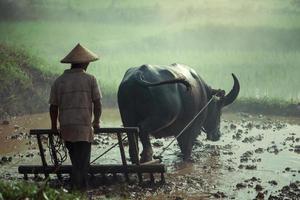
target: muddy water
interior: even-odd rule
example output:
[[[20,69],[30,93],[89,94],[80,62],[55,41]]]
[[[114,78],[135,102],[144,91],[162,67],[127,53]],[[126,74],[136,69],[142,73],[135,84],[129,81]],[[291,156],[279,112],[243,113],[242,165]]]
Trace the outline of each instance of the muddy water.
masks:
[[[48,113],[44,113],[40,114],[36,114],[19,117],[15,117],[9,120],[8,119],[9,125],[5,125],[0,121],[0,139],[1,143],[0,154],[9,154],[12,152],[18,152],[24,150],[24,143],[26,143],[26,136],[22,136],[29,132],[30,129],[45,129],[50,128],[50,118]],[[116,109],[105,109],[103,113],[102,122],[101,121],[102,126],[120,126],[121,124],[120,118],[118,113]],[[11,141],[10,138],[14,138]]]
[[[211,156],[217,156],[218,166],[216,170],[212,169],[213,173],[217,172],[217,179],[215,183],[215,188],[220,191],[225,193],[230,197],[234,197],[238,199],[252,199],[257,195],[257,191],[264,192],[264,196],[267,197],[283,186],[300,179],[300,163],[299,150],[300,129],[299,125],[294,125],[286,123],[281,120],[262,118],[258,119],[254,118],[247,118],[242,120],[223,122],[222,130],[224,134],[221,141],[216,143],[206,142],[198,149],[205,151],[206,147],[210,149],[214,147]],[[213,165],[208,166],[213,168]]]
[[[224,114],[221,126],[223,134],[220,141],[216,142],[205,141],[205,134],[200,134],[193,150],[193,162],[185,163],[181,161],[179,149],[176,142],[163,154],[163,163],[167,165],[166,184],[150,187],[115,185],[108,187],[100,187],[100,191],[96,189],[92,190],[93,196],[112,196],[116,194],[116,190],[121,192],[120,196],[125,196],[129,198],[158,199],[214,199],[222,197],[226,199],[254,199],[258,195],[264,199],[278,195],[278,190],[289,184],[300,180],[300,120],[296,118],[284,118],[260,116],[255,116],[235,113],[237,114]],[[37,154],[36,144],[34,138],[29,138],[24,134],[11,140],[11,135],[17,135],[21,132],[26,133],[30,128],[49,128],[49,118],[47,114],[40,114],[13,119],[9,125],[1,125],[0,129],[1,145],[1,156],[11,156],[13,161],[1,164],[1,178],[22,177],[17,174],[17,164],[33,164],[41,163]],[[92,159],[96,157],[116,141],[114,137],[104,135],[96,137],[98,145],[93,145],[93,154]],[[103,127],[121,126],[120,118],[116,110],[106,109],[103,114],[102,123]],[[96,163],[120,163],[119,149],[115,149],[100,159]],[[174,138],[157,139],[152,138],[155,153],[157,154]]]

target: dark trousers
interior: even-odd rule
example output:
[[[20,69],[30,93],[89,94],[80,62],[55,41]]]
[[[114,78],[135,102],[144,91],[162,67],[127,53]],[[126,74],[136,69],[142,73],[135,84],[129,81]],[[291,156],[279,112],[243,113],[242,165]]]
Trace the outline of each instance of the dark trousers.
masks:
[[[90,162],[91,148],[91,143],[83,141],[79,141],[81,142],[65,142],[66,147],[68,150],[72,165],[72,169],[71,178],[72,188],[75,189],[83,190],[87,189],[88,185],[88,171]]]

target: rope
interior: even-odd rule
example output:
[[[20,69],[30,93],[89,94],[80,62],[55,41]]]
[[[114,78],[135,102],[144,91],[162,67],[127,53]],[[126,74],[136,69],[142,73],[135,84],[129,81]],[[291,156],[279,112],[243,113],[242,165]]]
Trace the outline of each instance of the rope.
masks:
[[[62,163],[66,161],[67,157],[67,151],[63,141],[62,140],[60,136],[57,136],[53,135],[53,147],[56,153],[57,159],[57,163],[58,165],[62,165]],[[47,144],[50,155],[51,161],[53,165],[56,165],[53,153],[52,152],[50,141],[50,139],[48,139],[48,143]]]
[[[90,166],[92,164],[97,160],[106,154],[114,148],[120,143],[118,142],[113,145],[99,156],[96,158],[91,162],[90,161]],[[127,136],[125,136],[121,141],[123,142],[126,138],[127,140]]]
[[[214,98],[214,96],[211,97],[211,98],[206,104],[194,117],[181,131],[167,146],[163,148],[162,152],[157,156],[152,156],[156,159],[160,159],[162,158],[162,154],[166,151],[175,140],[182,135],[185,130],[191,126],[191,125],[195,120],[207,107],[212,101]]]
[[[65,146],[61,138],[61,137],[52,135],[54,139],[53,142],[54,143],[53,145],[55,152],[56,152],[58,165],[62,165],[62,163],[66,161],[67,157],[67,151]],[[92,164],[100,158],[106,154],[118,145],[119,143],[117,142],[99,156],[93,160],[93,161],[89,163]],[[53,153],[52,152],[50,141],[48,138],[48,142],[47,144],[50,155],[51,161],[53,165],[56,165]],[[122,139],[122,143],[126,138],[127,140],[127,136]]]

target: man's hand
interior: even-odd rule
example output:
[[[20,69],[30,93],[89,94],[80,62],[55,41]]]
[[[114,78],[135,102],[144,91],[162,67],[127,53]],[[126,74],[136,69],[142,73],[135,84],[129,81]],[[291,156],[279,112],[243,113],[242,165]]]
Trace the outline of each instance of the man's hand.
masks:
[[[94,111],[93,109],[94,115],[94,119],[92,123],[93,128],[95,129],[100,128],[99,122],[100,124],[100,119],[102,111],[102,107],[100,99],[96,99],[98,100],[93,101],[94,107]]]
[[[51,126],[51,130],[54,132],[57,132],[58,130],[57,126]]]
[[[55,135],[59,135],[59,128],[58,130],[57,126],[51,126],[52,133]]]
[[[99,129],[100,127],[99,122],[93,122],[92,125],[94,129]]]

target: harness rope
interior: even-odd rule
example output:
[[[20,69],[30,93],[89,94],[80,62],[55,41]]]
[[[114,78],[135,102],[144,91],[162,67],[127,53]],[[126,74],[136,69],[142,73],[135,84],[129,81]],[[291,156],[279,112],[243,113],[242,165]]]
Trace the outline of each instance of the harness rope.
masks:
[[[62,165],[62,163],[66,161],[67,157],[67,151],[63,141],[62,142],[62,138],[60,136],[60,132],[57,136],[53,135],[53,147],[57,155],[57,163],[55,163],[54,155],[53,155],[50,142],[50,139],[48,139],[48,143],[47,144],[51,160],[52,164],[54,165],[59,164],[57,165]]]
[[[212,101],[214,99],[215,95],[214,94],[211,98],[206,104],[194,117],[181,131],[167,146],[163,148],[162,152],[157,156],[154,155],[153,158],[158,159],[160,159],[161,161],[162,155],[170,146],[176,139],[182,135],[185,130],[191,126],[191,125],[195,120],[208,106]]]
[[[119,143],[118,142],[113,145],[99,156],[96,158],[91,162],[89,163],[92,164],[97,160],[103,156],[117,146]],[[123,140],[127,139],[127,136],[126,136],[120,141],[125,141]]]

